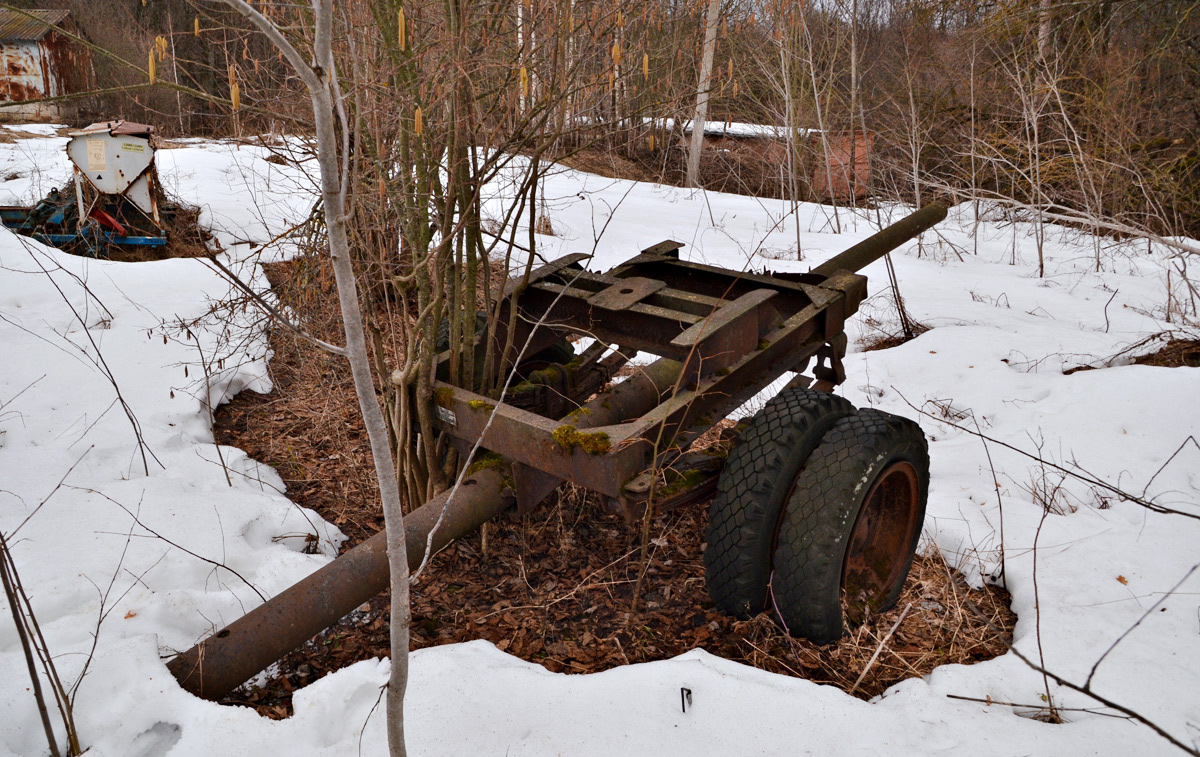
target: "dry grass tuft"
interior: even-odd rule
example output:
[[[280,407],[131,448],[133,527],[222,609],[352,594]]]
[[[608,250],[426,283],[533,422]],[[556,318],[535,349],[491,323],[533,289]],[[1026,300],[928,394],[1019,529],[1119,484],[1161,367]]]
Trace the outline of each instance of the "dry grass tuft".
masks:
[[[1134,364],[1166,367],[1200,367],[1200,340],[1177,339],[1171,338],[1164,347],[1151,354],[1143,355],[1133,360]]]
[[[869,618],[837,643],[821,647],[802,640],[789,639],[765,614],[744,623],[747,646],[751,648],[747,661],[759,668],[835,685],[864,699],[874,697],[901,680],[923,676],[944,664],[969,664],[993,658],[1005,652],[1017,617],[1010,611],[1007,591],[990,585],[980,590],[969,589],[960,573],[947,565],[937,549],[916,558],[897,606],[887,612]]]
[[[269,365],[274,389],[268,396],[244,392],[216,411],[216,442],[238,446],[254,458],[274,466],[284,480],[289,498],[320,513],[349,536],[348,546],[356,545],[383,528],[372,456],[358,410],[357,401],[345,361],[305,343],[281,328],[270,335],[275,354]],[[336,294],[329,266],[303,258],[291,262],[267,264],[263,267],[279,299],[304,315],[304,326],[309,333],[333,343],[343,342]]]
[[[880,324],[872,319],[866,319],[867,325],[875,328],[876,332],[863,337],[859,342],[862,352],[884,350],[902,345],[928,331],[931,328],[910,319],[912,335],[908,336],[903,333],[892,333],[883,330]]]

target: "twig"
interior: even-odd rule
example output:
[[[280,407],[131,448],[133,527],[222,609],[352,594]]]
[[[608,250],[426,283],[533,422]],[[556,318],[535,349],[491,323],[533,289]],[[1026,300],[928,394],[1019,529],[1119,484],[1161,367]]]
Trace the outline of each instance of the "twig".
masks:
[[[424,554],[421,562],[416,569],[410,572],[409,582],[417,580],[424,570],[432,557],[432,545],[435,534],[441,526],[450,506],[462,483],[468,476],[469,468],[496,416],[496,412],[492,412],[475,442],[462,464],[462,469],[457,476],[438,518],[430,529],[426,539]],[[513,362],[519,361],[529,348],[538,327],[542,325],[555,305],[566,293],[569,286],[562,289],[555,297],[546,311],[530,330],[524,343],[517,352]],[[517,372],[510,371],[497,397],[497,402],[503,403]],[[616,214],[614,209],[609,215],[600,231],[602,235]],[[622,197],[618,204],[619,208],[632,190],[632,186]],[[599,238],[598,236],[593,246],[592,257],[594,257]],[[582,269],[571,280],[570,284],[583,273]]]
[[[9,533],[9,538],[15,537],[29,520],[33,518],[58,490],[63,486],[66,479],[83,459],[94,448],[94,444],[82,453],[80,456],[63,475],[55,486],[51,491],[29,514],[16,528]]]
[[[995,438],[954,422],[944,417],[936,416],[913,405],[895,386],[890,386],[912,410],[923,416],[981,438],[1036,461],[1048,467],[1091,485],[1109,491],[1124,500],[1141,506],[1153,512],[1164,514],[1176,515],[1195,520],[1200,520],[1200,514],[1194,514],[1161,505],[1125,491],[1098,478],[1071,470]]]
[[[309,334],[300,328],[290,320],[281,314],[273,307],[259,294],[255,292],[227,267],[211,254],[207,256],[207,261],[213,265],[237,288],[246,294],[256,306],[262,310],[276,323],[284,327],[296,336],[332,354],[344,357],[346,353],[344,348],[327,342]]]
[[[882,650],[911,609],[913,603],[909,602],[904,608],[900,616],[892,626],[886,635],[882,638],[868,662],[847,694],[853,695],[868,673],[879,656]]]
[[[35,698],[52,757],[59,757],[59,752],[49,717],[41,684],[32,655],[31,643],[18,607],[18,596],[14,585],[15,581],[10,580],[10,569],[15,572],[15,568],[10,568],[11,557],[4,536],[0,532],[0,576],[18,634],[20,643],[24,652]]]
[[[987,439],[983,435],[973,411],[971,416],[984,448],[993,480],[998,503],[998,508],[1000,523],[999,534],[1000,540],[999,557],[1001,586],[1007,590],[1006,569],[1006,562],[1004,552],[1005,543],[1004,528],[1004,516],[1003,503],[1000,486],[993,461],[987,443]]]
[[[1107,707],[1118,711],[1127,717],[1148,727],[1163,738],[1183,751],[1195,757],[1200,757],[1200,751],[1183,743],[1172,736],[1161,727],[1136,711],[1118,704],[1107,698],[1094,692],[1090,686],[1090,682],[1080,686],[1064,679],[1058,675],[1037,665],[1016,649],[1012,642],[1004,639],[1000,631],[990,619],[986,618],[980,610],[969,599],[964,603],[990,628],[997,633],[998,638],[1005,644],[1010,652],[1035,672],[1047,676],[1059,685],[1083,694]]]
[[[126,402],[114,374],[108,365],[85,320],[80,314],[48,269],[41,263],[32,247],[27,247],[30,256],[59,294],[61,298],[81,325],[83,332],[95,351],[94,365],[100,370],[112,386],[133,430],[141,457],[145,475],[149,475],[147,451],[160,467],[164,467],[145,441],[140,424],[130,405]],[[72,276],[78,281],[89,296],[95,298],[87,284],[77,276]]]
[[[1131,633],[1154,611],[1158,608],[1200,568],[1200,563],[1197,563],[1156,602],[1142,614],[1134,624],[1118,637],[1093,665],[1085,682],[1084,686],[1089,686],[1099,666],[1114,649]]]
[[[1046,705],[1023,704],[987,698],[982,698],[950,694],[945,696],[952,699],[982,703],[990,705],[996,705],[1039,710],[1046,710]],[[1129,716],[1104,712],[1093,708],[1082,708],[1056,707],[1056,711],[1086,712],[1092,714],[1120,719],[1130,719]]]
[[[204,374],[204,384],[205,396],[202,402],[208,416],[209,424],[214,441],[213,445],[226,480],[228,487],[233,487],[229,469],[224,460],[221,445],[216,438],[216,430],[211,393],[212,381],[211,362],[206,360],[200,339],[196,337],[195,341]]]
[[[200,555],[165,537],[142,522],[135,513],[131,512],[125,505],[101,492],[91,488],[68,486],[70,488],[98,495],[118,506],[130,516],[136,524],[153,536],[195,558],[211,565],[218,569],[223,568],[231,573],[257,594],[260,599],[265,603],[268,599],[260,590],[237,571],[225,564]]]
[[[1032,548],[1032,582],[1034,601],[1035,637],[1038,651],[1039,661],[1042,671],[1046,701],[1049,708],[1049,716],[1052,722],[1058,723],[1062,720],[1057,714],[1045,667],[1044,651],[1041,633],[1041,625],[1040,600],[1037,567],[1039,551],[1038,543],[1046,519],[1050,511],[1049,503],[1046,503],[1042,510],[1041,517],[1034,538]]]

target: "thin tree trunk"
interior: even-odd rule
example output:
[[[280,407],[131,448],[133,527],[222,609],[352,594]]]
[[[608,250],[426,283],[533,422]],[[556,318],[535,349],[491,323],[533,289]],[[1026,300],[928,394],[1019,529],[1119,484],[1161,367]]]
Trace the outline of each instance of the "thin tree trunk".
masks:
[[[1051,51],[1053,32],[1052,16],[1053,0],[1041,0],[1039,13],[1038,50],[1043,62],[1049,60]]]
[[[0,532],[0,578],[13,618],[18,633],[19,641],[24,653],[35,699],[50,751],[51,757],[60,757],[54,732],[50,720],[40,680],[33,657],[31,640],[28,635],[18,602],[18,593],[9,578],[9,562],[11,558],[4,536]]]
[[[243,0],[223,0],[257,26],[283,54],[305,84],[312,99],[322,200],[330,251],[345,334],[345,347],[375,466],[385,523],[391,587],[390,639],[391,667],[387,696],[387,737],[391,757],[405,757],[403,703],[408,677],[408,658],[411,616],[407,551],[398,480],[393,462],[387,427],[376,393],[354,275],[345,214],[345,185],[342,181],[335,124],[335,105],[343,113],[334,98],[335,72],[332,51],[333,21],[333,0],[312,0],[314,13],[313,66],[309,64],[272,23]],[[342,154],[342,163],[350,157]]]
[[[833,167],[826,125],[826,115],[821,103],[821,89],[819,85],[815,64],[814,42],[808,27],[804,9],[802,6],[799,13],[801,28],[807,50],[807,61],[810,81],[814,99],[814,110],[818,124],[818,129],[821,139],[822,155],[824,162],[828,199],[833,208],[836,233],[842,233],[836,195],[833,179]]]
[[[799,205],[801,201],[799,179],[800,153],[801,148],[800,129],[796,112],[796,105],[791,86],[791,71],[785,49],[781,41],[779,50],[781,78],[786,106],[785,119],[787,138],[787,161],[788,183],[794,226],[797,261],[802,260],[802,252]]]
[[[971,172],[971,190],[973,209],[973,228],[972,233],[973,253],[978,255],[978,234],[980,218],[979,186],[977,164],[979,142],[978,138],[976,86],[976,43],[973,39],[972,44],[970,74],[970,101],[971,123],[970,148]]]
[[[850,120],[849,183],[851,204],[856,203],[858,190],[857,181],[857,174],[858,142],[855,134],[854,123],[857,108],[858,92],[858,55],[857,38],[858,0],[853,0],[851,7],[850,32],[850,106],[849,110]],[[864,132],[864,142],[866,137]]]
[[[713,61],[715,49],[720,0],[710,0],[706,13],[705,28],[705,36],[699,80],[697,89],[695,113],[692,126],[692,136],[689,150],[685,186],[690,187],[699,187],[699,161],[703,144],[704,128],[708,105]]]

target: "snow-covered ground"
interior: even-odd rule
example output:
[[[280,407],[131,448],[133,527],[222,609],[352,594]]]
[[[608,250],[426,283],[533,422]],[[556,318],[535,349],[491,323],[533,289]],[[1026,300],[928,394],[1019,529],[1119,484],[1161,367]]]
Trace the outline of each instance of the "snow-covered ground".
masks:
[[[120,264],[71,257],[0,229],[0,523],[63,679],[75,692],[75,714],[83,742],[95,755],[384,754],[383,714],[376,706],[388,661],[361,662],[295,693],[295,715],[279,722],[196,699],[178,688],[163,661],[330,560],[340,537],[335,528],[285,499],[280,478],[236,449],[214,447],[207,407],[244,388],[270,388],[261,326],[240,311],[199,322],[229,286],[197,260]],[[983,222],[974,236],[971,208],[961,205],[939,229],[893,256],[909,310],[931,330],[900,348],[848,355],[843,393],[854,402],[918,419],[931,441],[932,481],[924,540],[977,583],[996,579],[1002,557],[1018,620],[1015,647],[1070,682],[1091,681],[1096,692],[1141,714],[1193,749],[1200,738],[1200,574],[1183,580],[1200,560],[1199,369],[1131,366],[1130,357],[1160,346],[1146,337],[1168,331],[1190,333],[1167,308],[1168,252],[1047,227],[1045,278],[1036,276],[1036,243],[1029,225]],[[556,675],[478,642],[414,653],[407,716],[412,754],[1178,754],[1154,731],[1051,682],[1050,691],[1066,722],[1055,726],[1033,719],[1045,693],[1044,679],[1011,654],[972,666],[948,666],[897,685],[870,704],[826,686],[765,673],[696,650],[673,660],[584,675]],[[803,271],[873,232],[875,218],[801,205],[612,180],[565,170],[546,178],[546,209],[556,236],[541,238],[543,256],[595,251],[590,268],[605,268],[666,237],[684,241],[686,257],[727,267]],[[234,263],[308,214],[311,183],[299,171],[267,162],[265,150],[225,143],[195,143],[159,153],[160,173],[175,193],[202,207]],[[0,606],[0,754],[48,753],[10,610]],[[67,177],[62,138],[46,135],[0,145],[0,205],[33,201]],[[872,297],[851,327],[852,343],[897,326],[882,263],[869,267]],[[1106,484],[1184,514],[1161,513],[1122,499]],[[1062,476],[1054,466],[1085,472],[1095,483]],[[305,554],[307,534],[316,534],[321,554]],[[680,688],[692,690],[691,706],[681,709]],[[958,427],[980,430],[998,442],[988,443]]]

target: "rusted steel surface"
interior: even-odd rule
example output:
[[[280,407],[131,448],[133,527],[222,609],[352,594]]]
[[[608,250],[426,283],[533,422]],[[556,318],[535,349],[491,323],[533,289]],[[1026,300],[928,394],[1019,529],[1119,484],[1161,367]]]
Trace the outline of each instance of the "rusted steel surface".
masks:
[[[567,418],[576,429],[592,434],[603,433],[603,429],[612,429],[615,435],[625,434],[615,445],[613,456],[619,458],[609,470],[615,478],[601,478],[596,482],[608,496],[619,497],[619,488],[613,485],[625,481],[646,465],[647,446],[636,433],[636,426],[614,425],[622,421],[643,415],[658,405],[664,396],[671,392],[681,374],[682,364],[668,359],[661,359],[635,372],[633,376],[602,393]],[[514,463],[514,474],[516,478],[518,503],[525,510],[542,502],[564,479],[573,478],[576,471],[591,475],[597,470],[596,461],[608,455],[596,456],[581,448],[570,451],[571,475],[558,475],[536,460]]]
[[[865,296],[865,279],[844,272],[830,278],[810,275],[799,281],[788,281],[680,261],[676,258],[644,253],[609,274],[593,274],[571,266],[577,261],[557,261],[538,270],[520,294],[521,323],[542,319],[558,328],[574,328],[603,342],[646,350],[665,358],[559,421],[446,384],[438,384],[439,419],[443,430],[462,441],[475,442],[515,462],[518,499],[522,507],[532,506],[562,478],[611,497],[620,497],[625,483],[654,462],[655,446],[695,427],[707,427],[767,386],[784,371],[799,369],[840,333],[845,318]],[[629,407],[616,408],[624,397],[635,398]],[[578,436],[586,421],[589,432]],[[633,419],[618,424],[613,418]],[[602,308],[592,303],[599,296]]]
[[[847,615],[860,623],[864,610],[877,608],[907,574],[909,554],[917,531],[922,523],[918,473],[910,462],[898,461],[881,473],[866,497],[852,529],[844,561],[840,586],[853,588],[847,599]]]
[[[32,102],[26,105],[20,103],[86,92],[95,87],[95,76],[89,51],[54,29],[50,25],[72,28],[67,10],[43,10],[29,11],[30,16],[10,10],[0,10],[0,102],[17,104],[0,110],[0,117],[57,118],[63,113],[59,103]]]
[[[628,277],[593,295],[590,299],[592,307],[610,310],[623,310],[636,304],[655,292],[665,287],[665,282],[639,277]]]
[[[389,580],[385,532],[379,533],[189,650],[173,658],[166,666],[185,690],[206,699],[218,699],[388,587]],[[427,536],[444,510],[444,521],[435,532],[432,547],[435,552],[498,514],[507,503],[502,495],[503,481],[500,472],[484,469],[464,480],[450,504],[448,491],[428,502],[404,518],[409,567],[415,570],[424,556]]]
[[[930,204],[891,225],[813,269],[812,274],[828,276],[840,270],[847,271],[856,271],[860,270],[905,242],[915,237],[946,218],[947,209],[939,204]]]
[[[945,208],[929,206],[871,237],[812,272],[781,278],[737,272],[645,252],[604,275],[579,269],[580,256],[557,260],[535,271],[524,287],[510,285],[509,292],[519,292],[520,323],[551,323],[554,330],[574,329],[607,344],[621,344],[665,357],[646,370],[650,377],[636,375],[559,421],[446,384],[437,386],[441,429],[463,442],[476,442],[514,462],[519,504],[530,508],[562,478],[611,497],[622,497],[627,482],[654,463],[667,442],[709,426],[759,392],[786,371],[802,371],[815,356],[816,387],[827,392],[844,379],[845,321],[866,297],[866,279],[854,272],[945,217]],[[620,395],[637,401],[615,413],[602,408]],[[573,432],[587,425],[589,432],[580,436]]]
[[[85,136],[92,134],[106,133],[115,136],[131,136],[149,138],[155,133],[155,126],[123,120],[109,120],[111,121],[96,122],[71,133],[71,136]]]
[[[0,53],[3,57],[3,67],[0,71],[0,99],[10,102],[38,99],[53,95],[52,77],[47,77],[42,69],[41,50],[36,41],[0,42]]]
[[[561,420],[550,419],[438,381],[436,391],[439,423],[454,437],[474,442],[517,463],[548,474],[539,478],[516,470],[518,503],[526,508],[536,505],[565,478],[610,496],[619,496],[621,484],[646,466],[645,424],[641,422],[621,423],[626,419],[636,419],[653,410],[674,387],[682,366],[679,362],[663,359],[645,367],[620,384],[615,385]],[[537,483],[526,488],[524,480]]]
[[[383,531],[169,662],[167,666],[184,689],[205,699],[218,699],[388,587],[386,536]],[[425,552],[426,539],[440,516],[444,520],[434,533],[432,548],[436,551],[494,517],[508,505],[501,472],[485,468],[466,478],[451,501],[449,491],[427,502],[404,518],[410,569],[419,565]],[[640,413],[657,402],[661,393],[669,390],[679,369],[668,361],[660,361],[637,378],[621,383],[608,394],[607,408],[599,401],[595,407],[596,420],[605,422]],[[580,419],[581,428],[589,423],[586,417]],[[561,481],[554,478],[550,491]]]
[[[90,51],[62,34],[53,31],[40,41],[43,69],[53,88],[50,96],[70,95],[89,91],[96,88],[96,80]]]
[[[687,452],[668,462],[664,462],[662,469],[648,469],[626,483],[619,501],[623,515],[632,523],[641,519],[653,493],[653,509],[655,515],[666,513],[678,508],[708,500],[715,493],[719,476],[725,465],[726,457],[720,445],[714,448]],[[735,432],[723,441],[730,444],[737,437]]]

